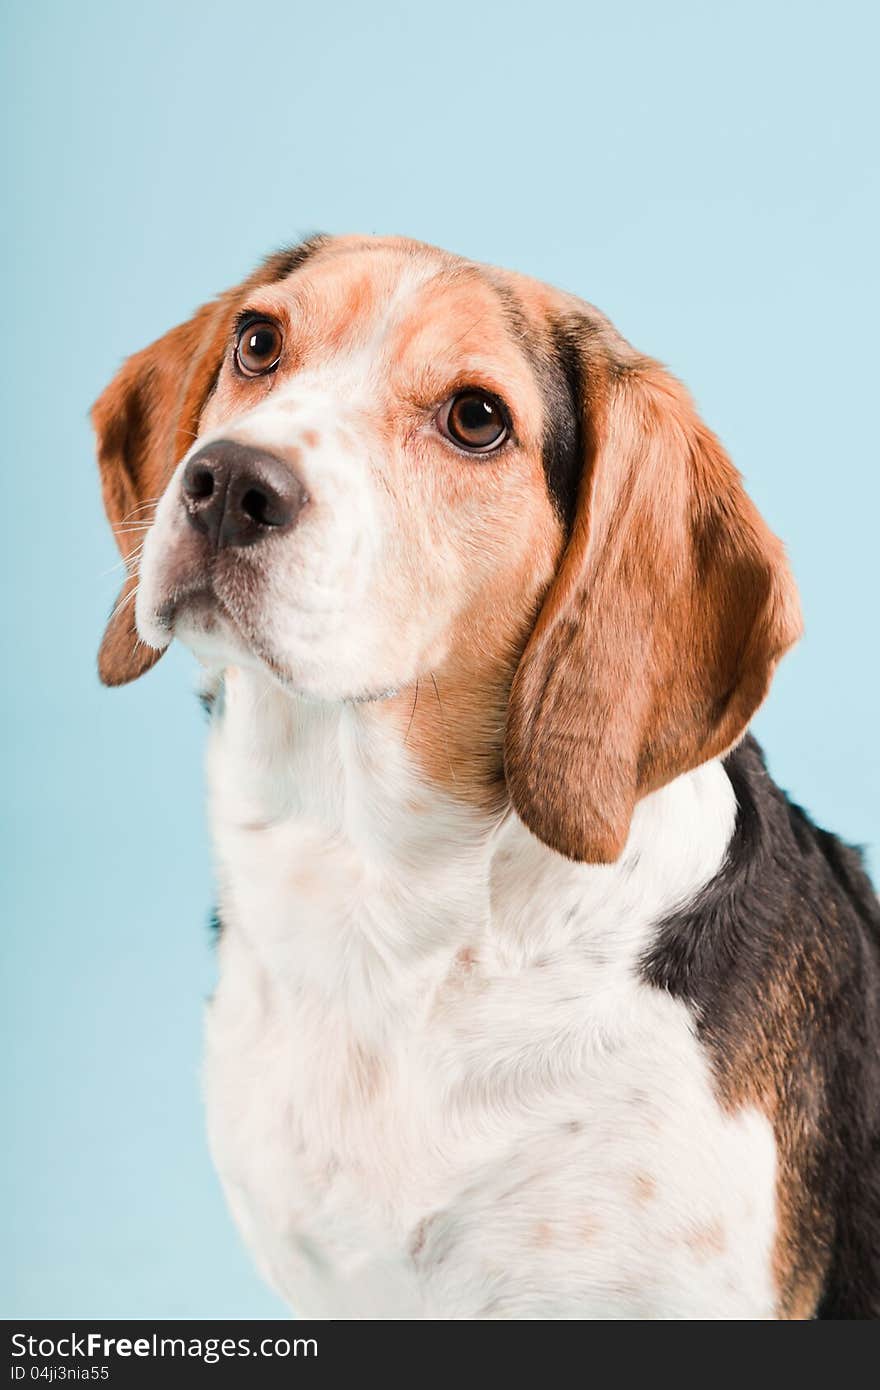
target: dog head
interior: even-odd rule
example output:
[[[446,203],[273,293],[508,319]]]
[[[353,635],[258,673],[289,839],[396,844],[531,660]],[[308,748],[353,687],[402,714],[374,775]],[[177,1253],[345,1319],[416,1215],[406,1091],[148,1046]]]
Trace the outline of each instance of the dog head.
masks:
[[[636,799],[734,745],[766,693],[777,661],[799,634],[798,604],[782,550],[745,494],[739,476],[678,382],[628,345],[596,309],[549,287],[401,239],[318,238],[267,260],[254,275],[126,363],[94,408],[105,506],[131,571],[100,648],[99,670],[108,685],[129,681],[148,669],[176,635],[208,665],[255,664],[296,695],[324,701],[398,700],[427,677],[444,687],[444,739],[468,727],[474,781],[458,788],[461,796],[501,787],[533,834],[572,859],[609,863],[622,851]]]

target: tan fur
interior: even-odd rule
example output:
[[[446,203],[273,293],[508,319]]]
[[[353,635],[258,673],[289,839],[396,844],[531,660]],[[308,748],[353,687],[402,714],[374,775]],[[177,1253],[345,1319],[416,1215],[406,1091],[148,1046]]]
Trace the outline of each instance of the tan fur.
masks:
[[[802,1177],[816,1161],[824,1138],[818,1126],[822,1083],[820,1077],[804,1067],[801,1034],[812,1026],[811,1013],[815,1000],[827,997],[834,984],[823,976],[823,964],[817,962],[818,972],[808,987],[796,968],[765,977],[760,1032],[714,1048],[719,1096],[731,1115],[752,1104],[765,1113],[773,1126],[777,1150],[777,1226],[773,1258],[774,1277],[779,1294],[779,1317],[788,1320],[812,1318],[820,1298],[828,1266],[833,1235],[827,1211],[818,1209]],[[711,1019],[708,1031],[712,1040]]]

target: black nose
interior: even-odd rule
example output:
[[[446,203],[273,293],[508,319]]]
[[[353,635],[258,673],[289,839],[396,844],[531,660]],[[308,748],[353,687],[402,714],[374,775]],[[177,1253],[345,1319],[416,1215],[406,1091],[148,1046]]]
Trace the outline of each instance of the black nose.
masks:
[[[218,440],[206,445],[188,460],[182,478],[183,502],[192,525],[206,535],[215,549],[249,546],[269,535],[278,533],[293,526],[307,499],[304,489],[288,464],[274,454],[233,440]]]

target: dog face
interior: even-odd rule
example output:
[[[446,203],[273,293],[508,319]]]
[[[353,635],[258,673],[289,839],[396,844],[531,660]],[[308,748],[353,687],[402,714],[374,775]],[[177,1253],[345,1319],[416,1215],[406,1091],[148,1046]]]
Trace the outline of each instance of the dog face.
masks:
[[[798,609],[781,550],[743,493],[738,476],[676,381],[630,348],[596,310],[550,288],[410,242],[322,238],[267,261],[255,275],[128,362],[94,408],[105,502],[125,555],[145,536],[102,646],[100,674],[111,685],[138,676],[177,635],[209,666],[255,665],[296,695],[324,701],[386,701],[390,717],[402,716],[425,679],[444,691],[443,739],[459,739],[472,775],[457,782],[456,795],[511,801],[535,834],[570,857],[608,862],[622,850],[635,799],[735,743],[767,689],[774,665],[798,632]],[[415,751],[436,781],[445,775],[428,745]]]
[[[155,648],[177,635],[208,662],[265,663],[291,691],[324,701],[375,699],[411,685],[417,677],[443,668],[467,626],[484,628],[488,592],[516,594],[521,613],[508,615],[506,638],[514,641],[553,569],[562,529],[542,480],[542,401],[528,357],[510,330],[502,298],[479,272],[430,252],[329,248],[280,282],[251,290],[237,317],[194,442],[166,487],[144,550],[136,611],[138,631]],[[260,508],[277,508],[276,525]]]

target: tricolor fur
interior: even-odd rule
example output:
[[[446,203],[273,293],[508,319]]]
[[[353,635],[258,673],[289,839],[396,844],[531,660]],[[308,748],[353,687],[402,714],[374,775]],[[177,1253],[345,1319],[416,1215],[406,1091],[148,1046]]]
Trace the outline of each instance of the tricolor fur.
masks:
[[[210,805],[219,877],[221,982],[208,1011],[206,1088],[212,1149],[235,1216],[265,1274],[298,1312],[334,1317],[773,1318],[880,1315],[880,974],[877,906],[855,854],[817,830],[773,786],[745,730],[801,620],[783,552],[681,386],[655,362],[636,353],[595,309],[549,287],[403,240],[318,239],[269,259],[255,274],[128,362],[94,409],[106,506],[131,571],[101,647],[100,674],[111,685],[141,675],[176,635],[199,655],[214,708],[209,749]],[[199,522],[191,466],[240,453],[260,458],[297,489],[297,513],[228,544]],[[470,388],[502,403],[507,432],[495,452],[468,456],[438,426],[445,404]],[[266,374],[244,374],[235,345],[251,321],[275,325],[280,355]]]

